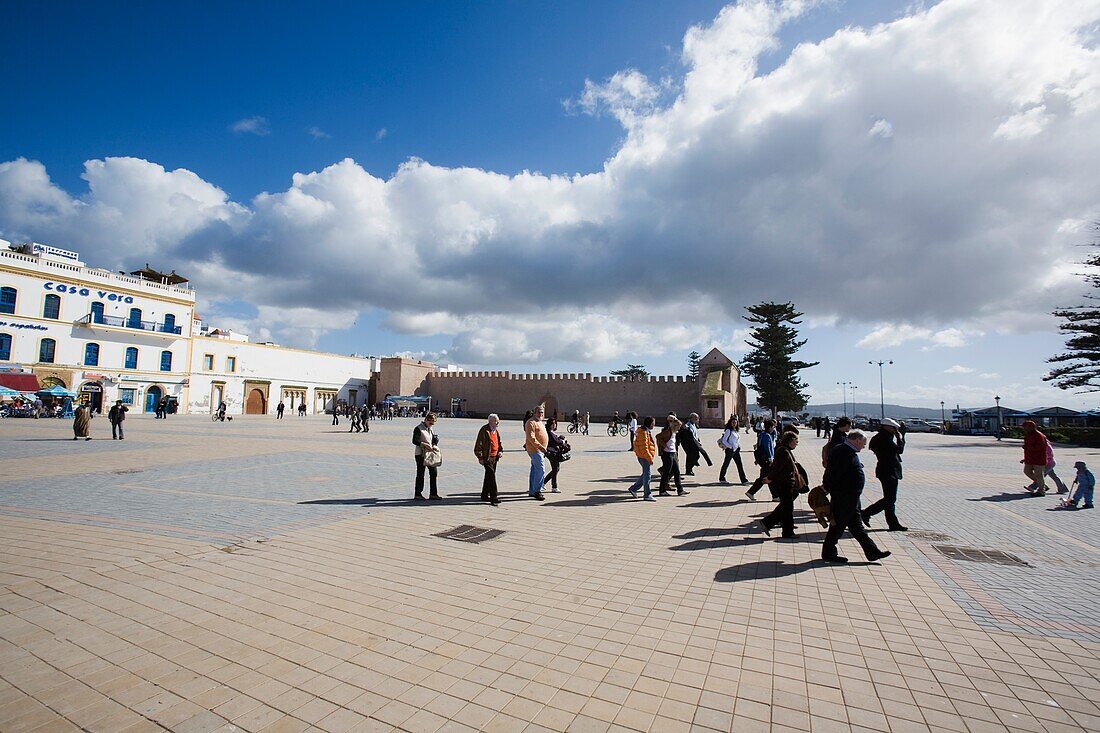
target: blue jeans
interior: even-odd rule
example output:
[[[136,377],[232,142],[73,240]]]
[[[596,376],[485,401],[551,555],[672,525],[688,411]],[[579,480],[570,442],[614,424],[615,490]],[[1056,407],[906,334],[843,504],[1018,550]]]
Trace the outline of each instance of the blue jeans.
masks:
[[[545,472],[542,453],[540,452],[530,453],[531,465],[529,483],[529,495],[533,496],[537,494],[541,493]]]
[[[638,461],[641,467],[642,472],[640,477],[634,482],[630,488],[630,492],[636,492],[638,488],[643,488],[644,492],[643,496],[646,498],[650,497],[652,492],[651,485],[651,475],[652,463],[644,459],[639,457]]]

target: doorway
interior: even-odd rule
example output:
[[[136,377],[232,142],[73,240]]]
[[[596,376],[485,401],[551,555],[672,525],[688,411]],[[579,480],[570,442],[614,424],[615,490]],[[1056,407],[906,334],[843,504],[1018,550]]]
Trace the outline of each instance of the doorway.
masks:
[[[80,390],[80,400],[83,404],[87,404],[94,413],[101,413],[103,401],[103,389],[101,384],[97,382],[90,382],[83,385]]]
[[[266,400],[263,391],[258,388],[252,388],[249,393],[246,401],[245,414],[254,415],[261,415],[266,414]]]
[[[147,389],[146,394],[144,413],[152,413],[156,412],[157,407],[163,396],[163,390],[157,386],[152,386]]]

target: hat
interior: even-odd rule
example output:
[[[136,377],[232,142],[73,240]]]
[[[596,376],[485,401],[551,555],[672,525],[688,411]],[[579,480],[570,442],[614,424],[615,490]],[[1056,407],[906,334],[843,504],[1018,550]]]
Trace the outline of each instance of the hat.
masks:
[[[1078,461],[1073,464],[1075,469],[1076,468],[1087,468],[1086,463],[1082,461]]]
[[[892,419],[888,418],[881,419],[881,425],[896,428],[900,428],[900,424],[896,421]]]

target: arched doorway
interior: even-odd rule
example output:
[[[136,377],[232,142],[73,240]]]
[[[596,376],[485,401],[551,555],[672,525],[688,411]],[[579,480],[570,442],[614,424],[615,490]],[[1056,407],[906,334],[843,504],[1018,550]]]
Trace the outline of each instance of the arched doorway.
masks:
[[[252,388],[249,393],[246,400],[245,410],[245,414],[254,415],[262,415],[266,414],[266,400],[263,391],[258,388]]]
[[[547,418],[554,417],[560,419],[558,412],[558,403],[556,398],[551,394],[547,393],[540,399],[538,404],[544,408],[544,413]]]
[[[64,381],[57,377],[49,376],[51,377],[44,377],[39,380],[40,385],[42,389],[48,389],[55,386],[60,387],[67,390],[67,386]]]
[[[163,390],[157,386],[152,386],[147,389],[146,393],[145,406],[144,411],[147,413],[154,413],[163,396]]]
[[[87,382],[80,387],[80,399],[81,403],[89,405],[93,413],[98,413],[102,412],[103,400],[103,389],[101,383],[97,382]]]

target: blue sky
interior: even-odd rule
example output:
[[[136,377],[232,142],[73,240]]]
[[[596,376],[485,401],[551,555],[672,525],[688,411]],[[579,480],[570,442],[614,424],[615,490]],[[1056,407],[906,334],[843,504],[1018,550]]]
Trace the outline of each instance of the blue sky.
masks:
[[[739,307],[759,299],[792,300],[808,312],[806,357],[823,363],[805,374],[816,399],[839,402],[842,379],[878,393],[868,359],[894,358],[893,384],[899,401],[988,404],[1001,391],[1024,407],[1056,402],[1095,407],[1096,399],[1063,396],[1040,384],[1045,358],[1061,347],[1050,307],[1077,299],[1080,288],[1062,267],[1047,274],[1042,292],[1006,297],[1020,282],[971,289],[959,269],[984,265],[978,253],[955,261],[951,253],[988,251],[989,262],[1013,262],[1028,242],[1043,235],[1048,263],[1090,238],[1063,221],[1083,221],[1093,182],[1080,198],[1053,212],[1047,202],[1028,201],[1042,211],[992,237],[988,223],[960,211],[950,218],[959,196],[942,195],[920,164],[929,154],[911,151],[907,168],[883,174],[878,161],[852,159],[882,151],[842,151],[799,124],[852,116],[860,126],[848,138],[867,146],[953,134],[987,106],[991,137],[1039,144],[1034,124],[1090,126],[1085,112],[1045,123],[1033,104],[1014,116],[996,82],[1009,69],[946,69],[933,80],[897,69],[899,97],[886,94],[865,57],[879,45],[885,60],[956,27],[964,40],[994,6],[977,0],[948,0],[951,12],[931,13],[935,2],[745,3],[722,20],[723,2],[8,4],[0,6],[0,34],[9,61],[0,67],[0,161],[14,162],[0,181],[0,235],[78,249],[94,264],[142,264],[150,258],[193,274],[208,315],[287,343],[307,343],[334,352],[413,351],[476,367],[600,372],[636,361],[658,373],[681,371],[687,351],[715,344],[735,352],[743,336]],[[398,172],[411,158],[426,162],[401,190],[412,190],[400,224],[377,225],[382,233],[348,231],[371,203],[320,229],[299,208],[297,173],[313,203],[334,212],[377,182],[400,183]],[[654,266],[629,279],[615,262],[632,260],[631,211],[617,202],[646,200],[645,211],[685,213],[646,248]],[[761,236],[788,217],[805,190],[789,196],[789,209],[758,197],[782,197],[816,178],[835,182],[838,202],[819,217]],[[548,236],[544,225],[507,223],[553,194],[551,176],[589,175],[571,180],[558,210],[542,212],[574,228]],[[852,204],[868,197],[868,189],[897,190],[907,232],[890,246],[875,244],[895,220]],[[740,106],[736,136],[699,124],[700,115],[685,111],[703,99],[716,115]],[[547,189],[540,194],[489,190],[501,183],[491,176],[464,176],[461,169],[513,177],[525,170]],[[943,88],[988,88],[988,103],[953,108]],[[110,206],[133,231],[76,222],[91,210]],[[833,97],[800,94],[840,80],[862,92],[838,108]],[[849,283],[826,270],[847,256],[844,239],[863,240]],[[701,149],[690,168],[671,158],[655,135]],[[923,241],[943,240],[943,275],[918,258]],[[936,33],[919,33],[901,25],[876,36],[870,29],[913,14]],[[974,210],[1020,206],[1018,189],[975,202]],[[992,180],[1010,175],[988,150],[972,167]],[[786,262],[758,253],[780,251],[791,241],[811,241],[827,228],[806,259],[792,245]],[[403,301],[384,273],[432,287]],[[791,102],[748,133],[753,108]],[[674,251],[684,268],[660,278],[662,252]],[[182,194],[207,214],[167,213]],[[651,330],[638,303],[652,303],[665,328]],[[631,332],[607,349],[585,345],[606,333]],[[820,277],[783,275],[820,257]],[[417,269],[396,268],[406,249],[428,263]],[[878,281],[883,269],[913,273],[912,282]],[[708,282],[707,274],[729,249],[729,272]],[[744,211],[775,208],[774,215],[745,225]],[[751,57],[751,76],[736,79],[740,54]],[[689,27],[698,26],[700,53],[688,52]],[[560,338],[556,323],[579,325],[580,334]],[[607,248],[607,258],[557,254]],[[1050,54],[1058,53],[1061,27],[1051,30]],[[1021,151],[1019,172],[1042,148]],[[411,233],[416,221],[437,222],[431,231]],[[609,193],[607,181],[640,180]],[[492,304],[476,302],[504,281]],[[811,192],[817,200],[834,188],[833,182]],[[442,238],[462,251],[434,250]],[[1008,29],[1026,42],[1027,24]],[[132,158],[141,163],[119,167],[111,159]],[[269,252],[278,262],[248,263]],[[463,220],[463,231],[447,229],[451,219]],[[793,48],[818,50],[792,59]],[[108,161],[97,173],[85,161]]]

